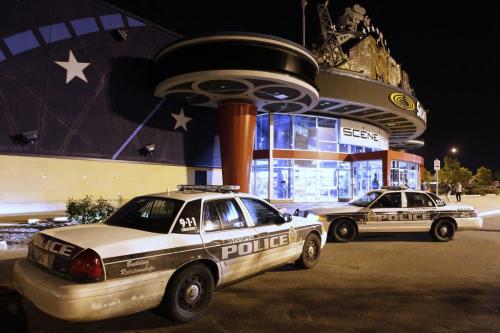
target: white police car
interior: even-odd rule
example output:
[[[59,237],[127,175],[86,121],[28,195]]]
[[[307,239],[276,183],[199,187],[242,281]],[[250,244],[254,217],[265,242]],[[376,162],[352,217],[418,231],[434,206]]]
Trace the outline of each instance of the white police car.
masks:
[[[236,188],[229,186],[186,186],[180,186],[180,191],[136,197],[126,204],[103,223],[59,228],[43,231],[34,236],[30,243],[28,258],[17,261],[14,269],[16,289],[42,311],[62,319],[73,321],[91,321],[138,312],[156,307],[170,319],[182,322],[193,320],[207,309],[214,290],[264,271],[292,262],[306,268],[313,267],[318,261],[321,249],[326,242],[326,234],[321,223],[281,213],[266,202],[254,196],[231,192]]]
[[[483,222],[474,207],[465,205],[448,205],[436,195],[428,192],[408,190],[404,188],[392,188],[388,187],[383,189],[369,192],[344,206],[327,208],[323,207],[312,208],[304,212],[309,217],[316,215],[318,219],[326,224],[329,238],[339,242],[348,242],[354,239],[357,234],[376,232],[428,232],[437,241],[448,241],[453,239],[456,230],[481,230]]]

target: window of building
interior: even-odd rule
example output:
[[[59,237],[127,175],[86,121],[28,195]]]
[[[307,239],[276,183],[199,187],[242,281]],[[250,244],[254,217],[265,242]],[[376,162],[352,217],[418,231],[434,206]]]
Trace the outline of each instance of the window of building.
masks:
[[[334,152],[338,151],[337,144],[338,139],[337,130],[338,132],[337,123],[337,119],[318,117],[317,122],[318,120],[318,151],[327,151]]]
[[[365,161],[357,161],[353,163],[354,191],[354,197],[359,196],[369,191],[378,189],[383,186],[382,167],[382,160],[367,160]]]
[[[339,144],[339,152],[345,153],[349,153],[350,151],[350,149],[349,144],[341,144],[343,143]]]
[[[294,139],[294,150],[317,150],[317,136],[316,121],[316,117],[306,116],[301,116],[295,115],[293,123]]]
[[[252,193],[260,197],[264,198],[268,197],[268,192],[269,170],[269,160],[254,160],[252,163],[252,170],[250,180],[250,188]]]
[[[279,149],[293,149],[292,142],[293,135],[292,128],[292,116],[284,114],[274,114],[274,148]]]
[[[278,199],[288,199],[292,198],[293,179],[293,175],[292,160],[274,159],[273,162],[273,198]]]
[[[255,139],[254,149],[257,150],[269,149],[269,114],[261,114],[257,116],[256,124],[256,128]]]

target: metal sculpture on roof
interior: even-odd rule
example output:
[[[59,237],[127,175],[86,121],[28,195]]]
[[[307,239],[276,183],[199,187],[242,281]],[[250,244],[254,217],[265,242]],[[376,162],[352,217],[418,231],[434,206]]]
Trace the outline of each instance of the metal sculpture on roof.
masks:
[[[366,14],[366,10],[358,4],[345,8],[344,12],[338,19],[335,25],[331,19],[328,9],[329,0],[317,6],[321,30],[321,40],[318,46],[312,51],[316,58],[322,71],[329,72],[336,69],[342,69],[352,71],[374,80],[378,80],[400,88],[414,95],[413,89],[410,85],[408,75],[390,54],[390,50],[381,30],[373,25],[371,18]],[[356,39],[360,41],[356,43],[351,42]]]

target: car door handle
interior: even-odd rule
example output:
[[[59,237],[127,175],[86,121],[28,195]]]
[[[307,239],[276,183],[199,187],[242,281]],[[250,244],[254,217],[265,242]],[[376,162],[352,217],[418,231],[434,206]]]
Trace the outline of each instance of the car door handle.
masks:
[[[407,212],[404,211],[397,211],[398,214],[403,214]]]
[[[211,246],[215,246],[222,245],[223,243],[223,241],[221,240],[214,240],[210,242],[209,245]]]
[[[269,232],[261,232],[263,233],[259,233],[258,236],[261,237],[265,237],[269,236]]]

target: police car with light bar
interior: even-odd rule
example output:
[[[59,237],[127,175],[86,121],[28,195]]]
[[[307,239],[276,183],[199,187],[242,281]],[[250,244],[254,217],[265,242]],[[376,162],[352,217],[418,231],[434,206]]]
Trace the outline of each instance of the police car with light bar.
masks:
[[[303,212],[298,211],[297,215],[312,217],[324,222],[329,238],[339,242],[350,242],[359,234],[375,232],[428,232],[437,241],[445,242],[453,239],[456,231],[465,230],[481,230],[483,222],[474,207],[467,205],[448,205],[441,199],[433,193],[420,191],[408,190],[404,187],[385,187],[380,190],[376,190],[369,192],[357,199],[350,202],[346,205],[337,207],[318,207],[309,209]]]
[[[17,261],[14,269],[16,289],[42,311],[59,318],[72,321],[91,321],[134,313],[157,307],[160,312],[175,321],[186,322],[197,318],[207,309],[214,290],[265,271],[293,262],[304,268],[311,268],[318,262],[321,250],[326,242],[326,233],[321,223],[283,213],[256,196],[234,192],[240,187],[181,185],[178,191],[137,197],[128,202],[103,223],[58,228],[43,231],[32,237],[27,258]]]

